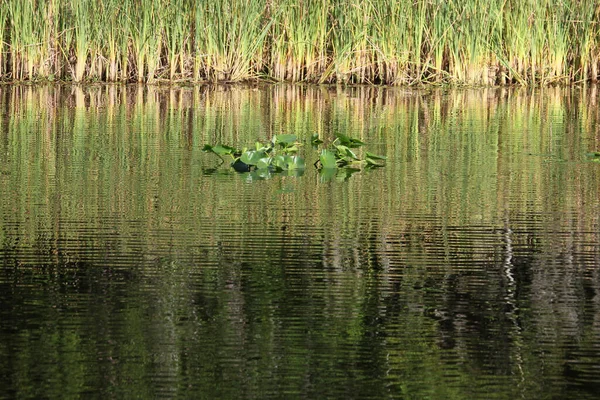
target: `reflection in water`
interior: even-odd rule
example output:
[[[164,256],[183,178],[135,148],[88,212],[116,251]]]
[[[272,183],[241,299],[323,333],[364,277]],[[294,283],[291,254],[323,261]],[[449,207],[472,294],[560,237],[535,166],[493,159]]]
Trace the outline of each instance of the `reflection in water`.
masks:
[[[262,88],[224,87],[168,89],[145,87],[16,87],[0,87],[0,397],[94,397],[317,398],[542,398],[593,397],[600,383],[600,317],[599,164],[585,160],[585,152],[600,149],[598,89],[493,90],[421,92],[398,89],[273,86]],[[294,133],[307,142],[303,150],[308,167],[302,176],[276,175],[267,180],[234,172],[200,150],[205,143],[248,145],[281,133]],[[389,156],[386,168],[324,179],[311,166],[319,154],[307,143],[314,132],[327,139],[341,132],[368,142],[371,151]]]

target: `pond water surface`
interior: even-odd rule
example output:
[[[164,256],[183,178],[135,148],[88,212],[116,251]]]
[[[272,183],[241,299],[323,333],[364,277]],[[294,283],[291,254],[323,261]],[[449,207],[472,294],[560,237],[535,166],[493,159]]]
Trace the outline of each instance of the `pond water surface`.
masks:
[[[597,89],[419,91],[379,88],[325,88],[304,86],[165,88],[128,86],[58,87],[0,86],[0,398],[262,398],[526,399],[595,398],[600,391],[600,164],[586,159],[586,153],[600,149],[600,107]],[[298,135],[308,168],[300,176],[239,174],[202,149],[205,143],[248,146],[284,132]],[[384,168],[328,177],[312,167],[319,154],[308,142],[314,132],[329,143],[339,132],[365,141],[368,150],[389,157]]]

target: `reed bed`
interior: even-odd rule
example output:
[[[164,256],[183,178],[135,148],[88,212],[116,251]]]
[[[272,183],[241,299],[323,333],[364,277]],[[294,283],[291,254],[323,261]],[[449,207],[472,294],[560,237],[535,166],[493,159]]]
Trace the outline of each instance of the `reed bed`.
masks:
[[[232,82],[256,79],[296,82],[411,85],[424,83],[482,85],[512,84],[540,85],[598,80],[600,56],[600,7],[595,0],[524,1],[518,0],[303,0],[209,0],[200,2],[184,0],[4,0],[0,13],[0,77],[2,81],[49,80],[127,82]]]

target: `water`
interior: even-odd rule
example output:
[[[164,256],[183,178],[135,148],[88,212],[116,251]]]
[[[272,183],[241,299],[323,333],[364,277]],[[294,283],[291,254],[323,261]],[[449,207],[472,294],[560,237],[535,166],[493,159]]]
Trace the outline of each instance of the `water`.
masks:
[[[0,398],[357,398],[432,399],[595,398],[600,390],[600,276],[599,205],[600,165],[585,158],[588,152],[600,149],[598,89],[488,90],[423,92],[380,88],[321,88],[296,86],[176,88],[0,86]],[[273,175],[267,179],[233,172],[201,149],[207,142],[247,146],[283,132],[299,135],[308,167],[302,176]],[[327,140],[339,132],[363,139],[370,151],[388,156],[387,167],[346,176],[324,177],[311,165],[319,155],[307,142],[314,131]]]

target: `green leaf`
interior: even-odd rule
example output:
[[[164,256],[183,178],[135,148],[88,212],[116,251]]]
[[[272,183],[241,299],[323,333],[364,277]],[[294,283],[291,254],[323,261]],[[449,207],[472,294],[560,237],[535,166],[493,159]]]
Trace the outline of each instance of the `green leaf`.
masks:
[[[368,157],[365,160],[367,167],[383,167],[384,165],[379,159],[375,159]]]
[[[323,149],[320,156],[320,161],[322,168],[329,169],[333,168],[337,168],[337,160],[335,154],[331,151]]]
[[[214,153],[220,156],[225,155],[233,155],[236,151],[236,149],[232,147],[220,144],[221,145],[212,146],[208,144],[204,146],[203,151],[210,152]]]
[[[213,147],[213,151],[218,154],[221,155],[231,155],[235,153],[236,149],[232,147],[225,145],[218,145]]]
[[[272,158],[272,165],[279,169],[284,170],[288,169],[287,168],[287,166],[286,157],[289,157],[290,156],[278,155]]]
[[[314,133],[311,137],[311,144],[316,145],[323,143],[323,142],[319,137],[317,133]]]
[[[588,152],[590,153],[586,153],[586,156],[590,161],[595,162],[600,162],[600,152]]]
[[[288,165],[290,170],[297,169],[305,169],[305,163],[304,159],[298,156],[292,156],[294,157],[290,157],[290,161]]]
[[[326,182],[332,180],[336,175],[339,169],[335,168],[323,168],[319,171],[320,181],[322,182]]]
[[[246,151],[241,155],[240,160],[245,163],[249,165],[253,165],[256,166],[260,159],[265,158],[267,154],[263,151],[258,151],[248,150],[250,151]]]
[[[337,139],[336,140],[342,145],[352,148],[357,148],[365,144],[365,143],[361,141],[358,139],[352,138],[346,135],[342,134],[336,134]]]
[[[368,152],[366,152],[366,158],[369,158],[373,160],[386,160],[387,158],[388,157],[378,155]]]
[[[249,165],[255,165],[255,162],[252,161],[252,159],[256,151],[246,151],[241,155],[240,160],[242,162]]]
[[[342,145],[337,145],[335,146],[338,152],[338,154],[340,158],[344,158],[348,161],[354,160],[358,160],[358,158],[355,153],[346,146]]]
[[[298,156],[282,155],[278,155],[273,158],[272,164],[277,168],[282,170],[305,169],[305,163],[304,159]]]
[[[336,177],[338,180],[345,181],[349,179],[353,174],[359,172],[360,170],[361,169],[352,168],[348,167],[346,168],[340,169]]]
[[[271,172],[267,169],[257,169],[249,173],[249,175],[252,180],[265,180],[271,178]]]
[[[297,140],[297,136],[293,134],[280,134],[282,135],[278,135],[274,136],[275,143],[286,144],[291,144],[296,142]]]
[[[286,153],[296,153],[298,151],[298,147],[295,145],[287,147],[286,147],[282,150]]]
[[[271,165],[271,160],[273,159],[266,157],[259,159],[256,164],[256,166],[258,169],[262,169],[269,168]]]
[[[289,176],[299,177],[303,175],[305,170],[303,169],[297,168],[299,169],[293,169],[286,171],[286,175]]]

